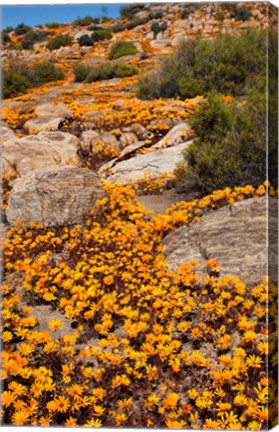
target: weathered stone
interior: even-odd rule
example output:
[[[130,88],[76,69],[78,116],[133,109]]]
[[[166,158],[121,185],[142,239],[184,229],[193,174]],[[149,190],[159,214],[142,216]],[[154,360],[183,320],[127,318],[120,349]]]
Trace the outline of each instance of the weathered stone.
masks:
[[[180,227],[164,239],[166,261],[170,264],[172,269],[177,269],[182,263],[186,263],[193,259],[198,259],[202,264],[205,259],[210,258],[216,259],[220,262],[222,275],[232,275],[240,278],[247,284],[258,284],[267,273],[267,240],[266,236],[267,222],[267,202],[266,197],[259,197],[245,200],[208,213],[201,217],[199,222]],[[276,219],[277,200],[269,199],[270,220]],[[276,270],[278,263],[274,259],[270,264],[273,269],[273,273],[277,274]],[[274,234],[276,237],[277,224],[274,224]],[[269,247],[274,249],[275,245]],[[277,255],[273,252],[272,256]]]
[[[102,189],[98,175],[91,171],[86,169],[69,166],[63,166],[56,168],[51,168],[40,170],[36,170],[16,180],[10,195],[6,213],[8,222],[12,225],[17,219],[27,224],[32,222],[37,223],[41,223],[47,226],[55,225],[72,224],[80,222],[83,216],[90,211],[102,194]]]
[[[188,124],[184,122],[179,124],[174,127],[166,134],[164,138],[154,145],[153,148],[163,148],[170,147],[174,146],[183,142],[185,142],[193,138],[193,132],[189,124]]]
[[[78,159],[76,154],[78,141],[76,137],[68,133],[44,131],[39,134],[8,141],[2,144],[2,155],[3,171],[8,172],[15,171],[19,177],[32,170],[52,166],[70,163],[78,164]]]
[[[191,142],[189,142],[180,144],[174,147],[152,151],[146,153],[115,164],[110,170],[110,174],[107,178],[107,181],[113,183],[123,183],[127,184],[133,182],[139,178],[143,178],[145,173],[149,175],[153,178],[157,178],[161,176],[162,173],[171,172],[175,169],[178,163],[184,160],[182,153],[182,151],[188,147]]]
[[[13,139],[16,139],[16,136],[13,130],[9,128],[6,124],[1,122],[0,126],[1,136],[0,143]]]
[[[138,139],[134,132],[124,132],[120,137],[120,144],[121,148],[124,148],[138,141]]]
[[[98,144],[101,140],[101,138],[100,136],[96,131],[92,130],[87,130],[82,133],[80,142],[80,146],[82,149],[83,150],[88,151],[88,152],[92,150],[94,146]]]

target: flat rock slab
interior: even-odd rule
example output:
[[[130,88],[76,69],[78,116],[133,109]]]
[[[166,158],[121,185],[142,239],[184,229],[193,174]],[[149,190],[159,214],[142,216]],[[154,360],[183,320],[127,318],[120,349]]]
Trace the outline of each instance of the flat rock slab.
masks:
[[[138,178],[143,178],[146,173],[152,178],[156,178],[160,177],[162,173],[170,173],[175,169],[178,163],[183,161],[184,159],[182,152],[188,147],[191,142],[185,142],[173,147],[156,150],[152,150],[146,153],[115,164],[110,170],[109,175],[106,180],[111,183],[122,183],[127,184],[135,182]]]
[[[10,195],[7,210],[6,212],[8,223],[12,224],[17,220],[27,224],[32,223],[41,223],[46,226],[69,224],[73,224],[81,222],[83,216],[89,212],[95,206],[96,200],[100,198],[102,194],[102,188],[98,175],[87,169],[73,167],[71,166],[62,166],[57,168],[50,168],[42,170],[36,170],[16,180]]]
[[[267,202],[266,197],[258,197],[245,200],[208,213],[201,217],[199,222],[180,227],[164,239],[166,261],[171,264],[171,268],[175,270],[183,263],[187,263],[192,259],[196,259],[203,263],[206,258],[217,259],[221,266],[221,274],[239,277],[247,284],[258,284],[267,273],[277,276],[277,247],[276,242],[269,241],[269,269],[267,269]],[[270,230],[274,234],[273,238],[277,238],[277,200],[269,199],[269,222]]]
[[[18,139],[12,139],[5,142],[1,145],[1,155],[3,166],[3,172],[7,173],[14,172],[19,176],[25,175],[30,171],[37,169],[42,169],[49,166],[55,166],[72,163],[78,165],[79,161],[77,155],[77,151],[78,139],[69,133],[45,131],[37,134],[38,135],[32,135]]]

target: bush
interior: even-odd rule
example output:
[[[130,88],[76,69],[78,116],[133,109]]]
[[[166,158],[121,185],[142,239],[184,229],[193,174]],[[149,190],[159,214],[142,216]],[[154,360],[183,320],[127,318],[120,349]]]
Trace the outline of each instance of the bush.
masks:
[[[237,96],[245,94],[249,88],[253,88],[258,78],[265,75],[266,51],[266,36],[264,31],[250,30],[237,35],[221,35],[211,41],[196,39],[185,41],[180,45],[174,54],[164,59],[156,72],[148,73],[140,77],[138,96],[143,99],[176,97],[189,98],[199,95],[204,95],[215,89],[221,93],[230,94]]]
[[[133,18],[135,14],[139,12],[145,6],[142,4],[132,4],[125,6],[121,7],[120,12],[122,18],[131,19]]]
[[[161,12],[151,12],[149,15],[149,20],[157,19],[161,19],[163,17],[163,13]]]
[[[39,63],[31,68],[30,75],[32,82],[36,85],[40,85],[49,82],[61,80],[64,78],[64,74],[61,68],[57,67],[54,62],[50,60],[46,60],[46,61]]]
[[[60,24],[56,22],[51,22],[44,25],[46,26],[46,27],[50,29],[55,29],[59,28],[64,24]]]
[[[123,63],[115,63],[105,62],[97,66],[81,65],[75,65],[73,69],[75,77],[75,81],[80,82],[84,81],[91,82],[110,79],[118,77],[122,78],[127,76],[131,76],[138,73],[136,68],[127,64]]]
[[[208,100],[202,104],[201,108],[190,120],[191,125],[198,137],[188,148],[185,153],[185,158],[188,169],[183,171],[180,167],[178,171],[177,180],[178,187],[181,191],[181,182],[187,191],[194,189],[203,193],[229,186],[251,184],[255,186],[264,181],[266,173],[265,140],[265,115],[266,107],[265,93],[261,90],[254,90],[249,93],[247,103],[243,104],[232,102],[228,103],[221,94],[214,92],[208,93]]]
[[[14,27],[12,26],[7,26],[4,30],[4,32],[9,33],[13,31],[14,31]]]
[[[52,51],[53,50],[61,48],[59,47],[67,46],[72,42],[72,38],[70,35],[66,34],[62,35],[60,35],[50,39],[46,46],[48,49]]]
[[[91,38],[93,42],[96,42],[104,40],[108,40],[112,38],[112,35],[110,31],[106,29],[101,29],[103,30],[96,30],[92,33]]]
[[[105,30],[105,28],[101,26],[95,24],[92,26],[88,27],[88,31],[104,30]]]
[[[120,23],[120,22],[116,24],[110,28],[110,31],[114,33],[117,33],[123,31],[125,29],[125,25],[124,27],[123,23]]]
[[[16,60],[10,60],[10,63],[8,67],[3,69],[3,94],[4,98],[8,98],[16,96],[21,93],[25,93],[29,88],[37,86],[48,82],[60,80],[64,78],[64,74],[62,70],[55,65],[52,61],[48,60],[31,67],[26,66],[25,64],[21,63]]]
[[[151,26],[151,30],[155,37],[159,32],[164,33],[164,32],[167,28],[167,23],[163,21],[164,22],[159,22],[155,21],[157,22],[153,22]]]
[[[234,7],[230,17],[235,18],[236,21],[249,21],[252,16],[252,14],[250,10],[245,6],[238,7],[234,6]]]
[[[3,43],[7,43],[12,41],[11,40],[10,36],[9,36],[7,31],[3,31],[2,34],[2,39]]]
[[[74,21],[73,22],[72,24],[74,27],[79,26],[87,26],[93,23],[99,23],[99,19],[94,18],[90,16],[87,16],[83,18],[79,18]]]
[[[28,32],[33,29],[31,27],[22,23],[18,25],[15,29],[15,35],[17,36],[22,35]]]
[[[113,44],[110,50],[109,54],[109,58],[110,60],[119,58],[125,56],[129,55],[133,55],[137,53],[137,50],[135,46],[132,42],[128,41],[120,41],[120,42]]]
[[[141,18],[135,17],[132,21],[128,22],[124,27],[125,29],[130,30],[140,25],[142,25],[148,22],[150,20],[147,18]]]
[[[21,51],[23,49],[21,45],[13,42],[11,42],[7,47],[8,50],[12,50]]]
[[[92,38],[88,35],[84,34],[86,35],[82,35],[78,40],[79,45],[82,46],[93,46],[94,42],[93,44]]]

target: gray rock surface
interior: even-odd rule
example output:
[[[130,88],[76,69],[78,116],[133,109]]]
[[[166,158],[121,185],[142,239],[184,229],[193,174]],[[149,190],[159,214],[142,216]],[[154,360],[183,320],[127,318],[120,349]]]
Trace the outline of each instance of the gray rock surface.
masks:
[[[62,167],[49,168],[41,170],[36,170],[16,180],[10,195],[6,213],[8,222],[12,225],[17,219],[27,224],[32,222],[37,223],[41,223],[47,226],[77,223],[81,221],[83,216],[93,208],[96,202],[102,195],[102,188],[98,176],[92,171],[86,169],[69,166],[60,166]]]
[[[176,146],[164,149],[152,150],[146,153],[115,164],[110,170],[109,175],[106,180],[111,183],[123,183],[127,184],[136,180],[139,178],[143,178],[146,172],[151,178],[158,178],[163,172],[171,172],[176,168],[177,164],[184,160],[182,153],[189,145],[191,141],[183,143]]]
[[[165,135],[163,139],[162,139],[153,146],[153,148],[163,148],[170,147],[174,146],[183,142],[189,141],[193,136],[193,133],[191,128],[189,124],[184,122],[175,126]]]
[[[177,269],[182,263],[186,263],[193,259],[198,259],[202,264],[206,258],[217,259],[221,266],[221,274],[231,275],[239,277],[247,284],[256,284],[260,282],[263,276],[267,274],[267,238],[266,234],[267,224],[266,212],[267,208],[265,196],[245,200],[208,213],[201,217],[199,222],[180,227],[164,239],[166,261],[170,264],[173,269]],[[270,198],[269,212],[275,236],[277,229],[276,218],[277,200]],[[276,246],[273,242],[270,246],[270,272],[277,274]]]
[[[14,171],[20,176],[24,175],[30,171],[51,166],[57,166],[63,164],[78,164],[78,159],[76,153],[77,149],[78,139],[69,133],[45,131],[37,134],[13,140],[9,140],[3,143],[1,147],[2,155],[3,171],[8,173]]]

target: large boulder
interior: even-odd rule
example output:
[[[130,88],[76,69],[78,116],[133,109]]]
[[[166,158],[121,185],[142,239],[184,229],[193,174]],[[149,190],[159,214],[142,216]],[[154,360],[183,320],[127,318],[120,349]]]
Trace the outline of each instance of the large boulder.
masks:
[[[40,132],[46,130],[53,131],[57,131],[59,124],[67,118],[72,116],[71,111],[63,104],[57,104],[57,105],[50,103],[44,103],[38,105],[35,109],[35,117],[32,118],[25,123],[25,127],[30,131],[34,133]]]
[[[109,174],[106,180],[111,183],[122,183],[127,184],[132,183],[139,178],[143,178],[146,173],[152,178],[159,178],[164,173],[170,173],[176,168],[177,164],[183,161],[184,159],[182,152],[187,148],[192,141],[191,141],[169,148],[149,151],[146,153],[117,163],[109,169]]]
[[[24,175],[30,171],[51,166],[66,164],[73,164],[77,165],[79,162],[76,152],[77,152],[78,139],[69,133],[44,131],[38,134],[4,142],[1,147],[2,155],[3,171],[7,173],[16,172],[18,176]]]
[[[276,242],[269,241],[269,271],[267,267],[267,202],[266,197],[258,197],[245,200],[208,213],[201,217],[199,222],[180,227],[164,239],[166,261],[170,264],[172,269],[177,269],[182,263],[186,263],[195,258],[202,263],[208,258],[217,259],[221,266],[221,274],[239,277],[247,284],[258,284],[267,273],[277,275],[277,249]],[[269,216],[270,228],[276,240],[277,237],[277,200],[269,199]]]
[[[184,122],[175,126],[165,135],[163,139],[162,139],[153,146],[155,148],[164,148],[174,146],[183,142],[188,141],[192,138],[193,138],[193,132],[189,124]]]
[[[8,205],[6,212],[8,223],[13,224],[17,219],[27,224],[32,222],[37,223],[41,223],[47,226],[79,223],[84,215],[87,213],[95,206],[96,200],[100,198],[102,194],[102,188],[98,175],[87,169],[73,167],[71,166],[60,166],[34,171],[16,180],[10,195]]]
[[[12,129],[7,125],[5,123],[1,122],[0,124],[0,128],[1,136],[0,142],[2,145],[2,143],[12,139],[16,139],[16,135]]]

